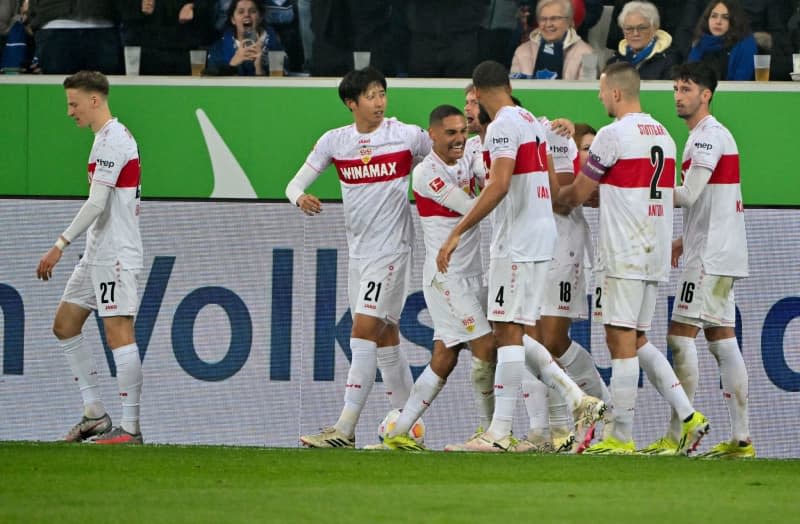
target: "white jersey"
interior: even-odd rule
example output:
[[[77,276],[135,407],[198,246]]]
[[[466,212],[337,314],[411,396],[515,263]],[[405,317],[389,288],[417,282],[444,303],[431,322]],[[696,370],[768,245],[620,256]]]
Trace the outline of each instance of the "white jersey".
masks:
[[[736,143],[730,132],[710,114],[699,122],[691,132],[683,151],[682,177],[686,176],[692,164],[710,169],[713,174],[693,205],[684,210],[684,232],[683,237],[685,267],[702,268],[706,274],[739,277],[748,276],[748,256],[743,206],[740,182],[739,155]]]
[[[328,131],[319,140],[305,162],[319,173],[333,163],[341,183],[350,258],[370,258],[393,253],[410,251],[413,243],[413,228],[408,197],[408,177],[413,166],[430,152],[430,141],[427,134],[419,127],[403,123],[393,118],[385,119],[375,131],[367,134],[359,133],[354,124]]]
[[[590,148],[588,160],[581,172],[600,183],[600,227],[597,260],[597,269],[603,271],[610,277],[651,281],[667,281],[669,274],[673,212],[673,193],[675,181],[675,144],[665,128],[647,113],[629,113],[599,130]]]
[[[557,240],[555,261],[575,259],[570,253],[575,253],[581,263],[586,252],[591,257],[591,232],[587,221],[584,215],[582,206],[575,206],[567,216],[554,214],[557,231]],[[543,125],[547,134],[548,151],[553,159],[555,173],[570,173],[577,174],[580,168],[578,150],[577,146],[572,138],[559,135],[552,131],[551,122],[544,117],[539,119]],[[560,257],[559,252],[563,252],[566,256]]]
[[[82,260],[91,265],[113,265],[118,262],[128,269],[143,268],[143,250],[139,226],[141,169],[137,144],[127,128],[114,117],[96,132],[88,163],[88,176],[90,185],[94,182],[112,187],[106,207],[87,230],[86,245]]]
[[[487,170],[484,162],[483,153],[483,144],[480,135],[474,135],[466,141],[464,149],[464,157],[471,159],[472,170],[476,180],[476,184],[478,188],[484,188],[486,181],[486,174]]]
[[[476,196],[475,187],[476,179],[471,158],[466,154],[452,166],[445,164],[433,150],[413,171],[412,185],[423,231],[426,255],[423,271],[423,281],[429,286],[437,272],[436,257],[441,247],[463,215],[445,206],[444,201],[452,191],[462,191],[472,197]],[[452,256],[446,277],[469,277],[483,274],[480,253],[480,227],[473,227],[462,235],[460,242]]]
[[[547,164],[547,143],[544,129],[532,114],[523,108],[516,106],[504,106],[496,113],[495,118],[488,126],[484,144],[484,159],[488,169],[497,158],[510,158],[516,160],[508,193],[492,212],[492,239],[490,250],[490,258],[509,258],[514,262],[548,261],[552,258],[556,235],[556,230],[553,215]],[[490,172],[487,172],[487,184],[491,183]]]

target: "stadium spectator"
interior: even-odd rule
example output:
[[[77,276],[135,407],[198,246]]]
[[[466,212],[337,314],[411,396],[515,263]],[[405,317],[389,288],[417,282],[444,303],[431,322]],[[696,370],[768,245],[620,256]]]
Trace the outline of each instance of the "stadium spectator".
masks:
[[[658,10],[655,5],[650,2],[641,2],[635,1],[625,4],[617,19],[618,24],[625,37],[619,42],[614,55],[608,60],[608,64],[623,62],[631,63],[637,70],[640,78],[644,80],[668,79],[674,62],[674,58],[670,49],[672,38],[670,34],[660,28],[660,18]]]
[[[748,22],[740,3],[736,0],[711,0],[697,24],[695,32],[695,40],[688,57],[689,62],[703,61],[713,69],[720,80],[754,80],[754,55],[758,52],[756,42],[749,28]]]
[[[513,35],[518,23],[517,14],[519,8],[517,0],[491,0],[482,23],[479,38],[479,54],[480,60],[494,60],[508,66],[518,43],[514,41]]]
[[[528,42],[521,44],[514,53],[510,70],[511,78],[554,79],[576,80],[579,76],[582,56],[592,53],[592,47],[582,40],[573,27],[572,16],[572,5],[569,0],[540,0],[536,7],[536,19],[539,27],[531,33]]]
[[[731,438],[718,444],[700,456],[747,458],[756,457],[750,437],[748,410],[748,374],[735,333],[735,306],[733,289],[735,281],[748,275],[748,257],[744,211],[740,184],[738,148],[732,134],[709,112],[717,82],[713,69],[702,63],[683,64],[674,73],[674,96],[678,116],[685,121],[690,130],[683,154],[683,184],[675,189],[675,204],[684,208],[684,233],[672,244],[672,266],[677,267],[680,257],[684,255],[684,268],[679,280],[667,341],[672,352],[674,369],[690,400],[694,397],[699,379],[698,358],[695,339],[702,328],[710,351],[718,363],[722,386],[722,395],[728,408],[731,425]],[[645,449],[654,454],[671,454],[678,448],[682,422],[673,411],[668,434]]]
[[[560,189],[558,203],[572,208],[587,201],[599,185],[601,205],[598,250],[598,293],[595,298],[595,307],[600,310],[611,355],[612,373],[610,388],[614,412],[613,423],[604,427],[603,440],[582,451],[588,454],[634,454],[633,423],[640,365],[659,392],[681,416],[682,434],[677,452],[692,452],[708,430],[707,419],[693,408],[664,355],[647,340],[646,332],[650,327],[655,308],[658,284],[668,279],[672,221],[675,145],[663,125],[642,111],[639,95],[640,79],[636,67],[624,62],[607,66],[600,78],[599,95],[605,109],[615,121],[600,130],[590,148],[589,159],[573,183]]]
[[[298,73],[303,71],[304,57],[303,44],[297,3],[293,0],[263,0],[265,11],[263,18],[265,26],[269,29],[270,35],[275,34],[277,36],[270,45],[270,49],[286,51],[286,69],[290,72]]]
[[[105,76],[96,72],[82,71],[66,78],[63,83],[67,96],[68,114],[79,127],[89,127],[96,136],[89,158],[89,196],[68,227],[57,239],[54,246],[41,258],[37,268],[37,278],[49,280],[66,247],[86,231],[86,247],[67,284],[56,312],[53,329],[81,392],[84,405],[83,418],[66,434],[65,441],[78,442],[93,436],[96,444],[143,444],[139,422],[142,372],[140,357],[134,334],[134,319],[139,305],[137,283],[143,264],[143,250],[139,227],[141,172],[137,143],[128,130],[111,114],[108,102],[109,84]],[[99,393],[98,375],[91,350],[83,343],[82,327],[93,309],[102,320],[105,340],[114,358],[122,407],[121,425],[113,428]]]
[[[214,76],[227,75],[250,76],[259,76],[267,74],[269,70],[268,55],[270,37],[263,23],[264,6],[257,0],[235,0],[230,3],[228,11],[228,22],[222,36],[209,50],[205,74]]]
[[[601,400],[586,396],[553,360],[547,350],[528,334],[539,314],[542,287],[554,246],[556,231],[552,215],[551,189],[557,187],[554,175],[548,174],[545,133],[541,125],[529,112],[513,103],[507,68],[497,62],[486,61],[479,64],[472,73],[475,95],[492,119],[486,134],[485,146],[488,150],[489,182],[468,212],[459,220],[445,240],[436,258],[438,270],[445,275],[450,268],[451,257],[466,232],[492,212],[493,229],[488,276],[488,315],[493,324],[498,346],[495,376],[495,410],[489,428],[460,445],[448,445],[445,450],[488,452],[513,451],[515,444],[510,434],[518,391],[526,367],[549,386],[557,390],[567,401],[572,409],[577,433],[597,420],[606,409]]]
[[[215,38],[214,17],[215,4],[213,0],[194,0],[190,2],[183,0],[143,0],[122,3],[123,35],[125,45],[141,46],[140,75],[191,75],[190,50],[203,48]]]
[[[319,198],[304,192],[331,163],[335,165],[341,185],[349,250],[349,299],[353,320],[350,342],[352,357],[345,388],[344,406],[336,423],[317,434],[301,435],[300,440],[303,445],[316,448],[351,448],[355,446],[355,429],[379,368],[393,408],[402,408],[409,396],[413,380],[405,355],[401,350],[398,324],[407,294],[411,272],[411,254],[413,227],[408,197],[408,177],[412,167],[430,152],[430,140],[419,127],[384,118],[386,107],[386,80],[382,73],[371,67],[347,73],[339,85],[339,97],[353,115],[354,124],[328,131],[319,139],[303,165],[287,186],[286,195],[290,201],[308,215],[315,215],[323,211]]]
[[[122,46],[119,33],[117,2],[110,0],[30,0],[29,7],[30,25],[35,34],[36,54],[42,72],[46,74],[71,74],[81,70],[93,70],[108,74],[121,74],[124,70],[122,55]]]
[[[410,34],[408,65],[409,77],[469,77],[480,56],[478,35],[489,4],[489,0],[442,0],[435,2],[420,0],[408,0],[406,4],[407,23]]]
[[[10,73],[37,72],[38,66],[34,61],[35,41],[28,22],[28,0],[24,0],[20,6],[19,13],[9,31],[4,45],[0,47],[0,73]]]

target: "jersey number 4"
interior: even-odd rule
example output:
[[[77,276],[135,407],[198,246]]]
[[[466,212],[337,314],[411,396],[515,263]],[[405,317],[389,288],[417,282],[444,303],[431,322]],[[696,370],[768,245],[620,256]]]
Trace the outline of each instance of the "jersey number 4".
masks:
[[[650,154],[650,161],[654,169],[650,185],[650,199],[661,199],[662,195],[661,191],[658,188],[658,183],[662,174],[664,165],[664,150],[659,146],[652,146]]]

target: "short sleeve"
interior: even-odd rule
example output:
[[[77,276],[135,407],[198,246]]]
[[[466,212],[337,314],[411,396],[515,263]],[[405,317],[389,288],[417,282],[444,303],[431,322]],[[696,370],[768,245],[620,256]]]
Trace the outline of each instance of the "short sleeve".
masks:
[[[332,152],[334,139],[332,131],[328,131],[319,139],[306,159],[306,163],[318,172],[325,170],[331,163],[333,157]]]
[[[574,159],[577,155],[577,148],[572,138],[559,135],[551,131],[549,125],[546,128],[546,137],[548,145],[548,152],[552,157],[554,165],[554,169],[556,173],[574,173]]]
[[[126,163],[126,155],[119,147],[115,147],[111,137],[107,136],[100,139],[93,149],[94,158],[90,159],[94,164],[94,169],[92,177],[92,183],[97,182],[112,187],[116,186],[120,174]]]
[[[699,135],[689,146],[691,153],[692,165],[704,167],[714,171],[724,152],[724,141],[721,135],[719,128],[711,127]]]
[[[489,152],[489,156],[492,161],[498,158],[509,158],[516,159],[517,153],[519,146],[519,139],[518,134],[513,126],[507,124],[504,119],[498,119],[489,124],[484,141],[484,148]]]
[[[611,127],[604,127],[599,131],[591,145],[589,152],[589,158],[582,168],[582,172],[594,180],[599,181],[605,174],[618,160],[620,156],[619,151],[619,141]]]
[[[449,183],[444,173],[440,173],[436,166],[429,162],[424,162],[415,167],[412,173],[412,185],[414,192],[420,196],[434,201],[439,204],[445,206],[444,202],[449,193],[458,188],[455,184]]]

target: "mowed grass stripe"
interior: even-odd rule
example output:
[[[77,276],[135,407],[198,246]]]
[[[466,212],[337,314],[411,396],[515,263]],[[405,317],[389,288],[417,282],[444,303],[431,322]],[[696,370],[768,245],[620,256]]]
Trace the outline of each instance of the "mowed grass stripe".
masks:
[[[324,523],[399,522],[540,522],[675,522],[679,521],[724,522],[788,522],[800,515],[800,499],[797,495],[800,460],[755,460],[733,461],[687,459],[683,457],[597,457],[507,454],[419,453],[192,446],[103,447],[84,444],[22,443],[0,443],[0,522],[143,522],[320,522]]]

